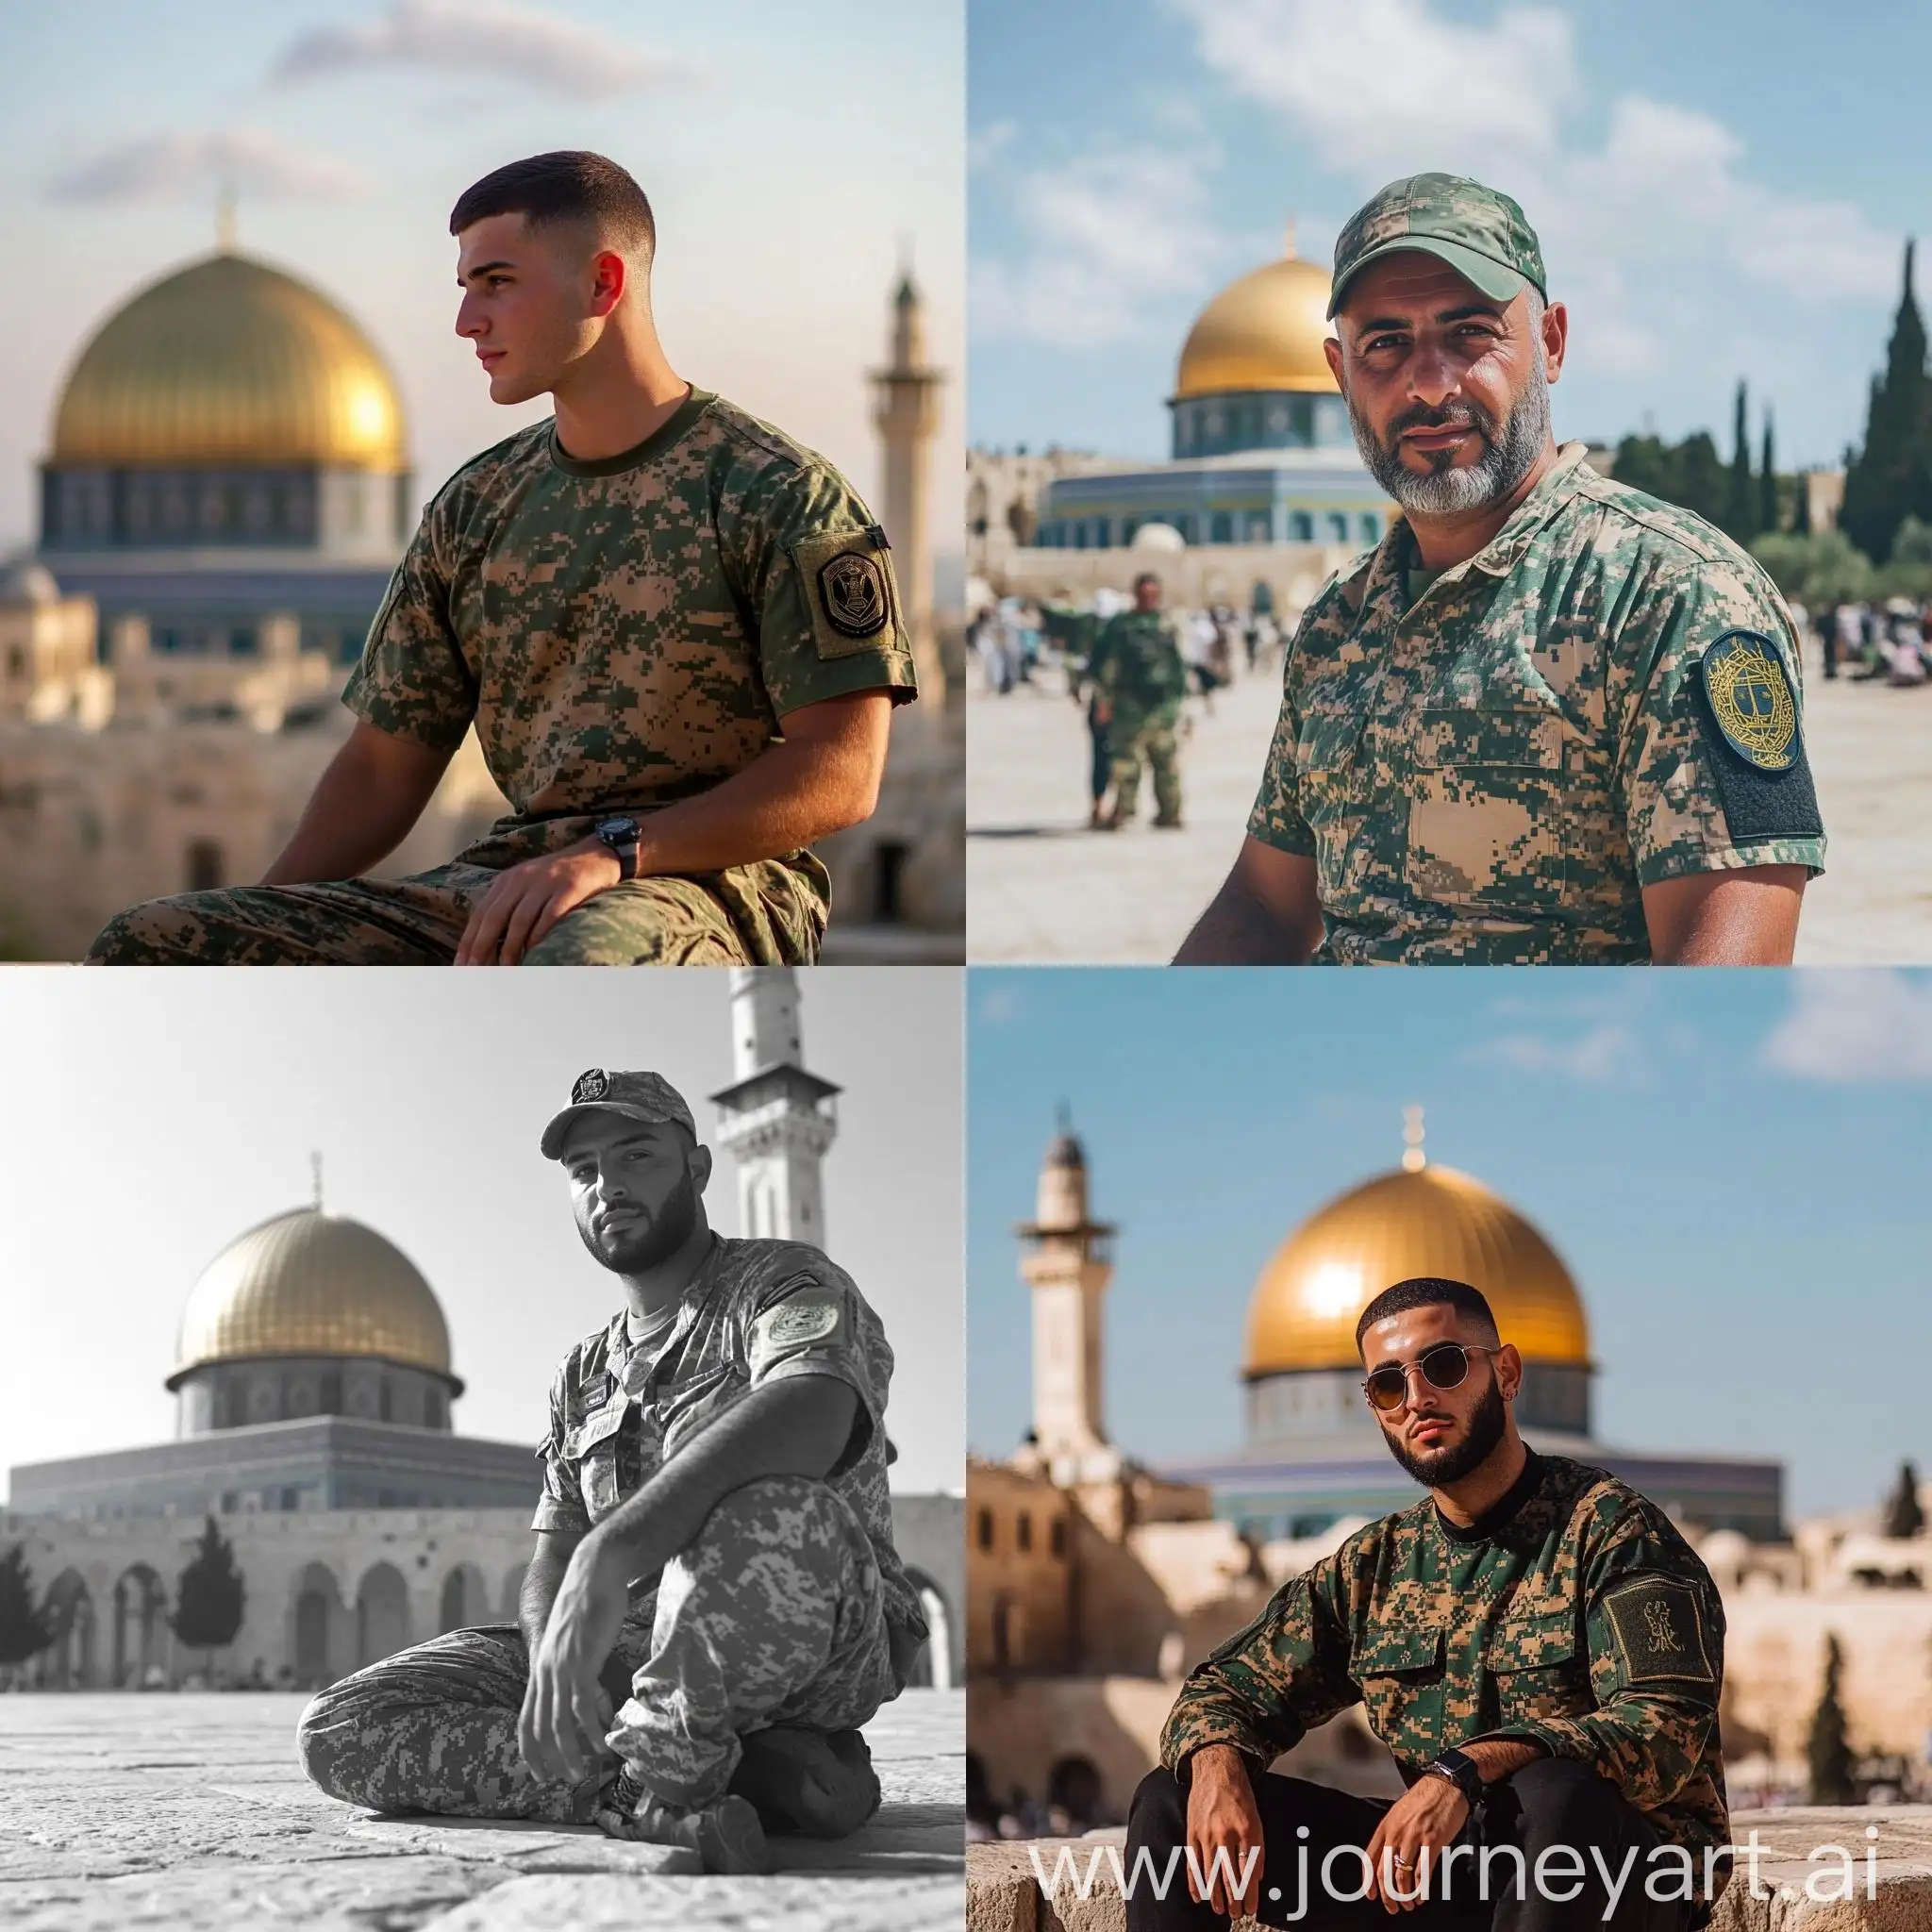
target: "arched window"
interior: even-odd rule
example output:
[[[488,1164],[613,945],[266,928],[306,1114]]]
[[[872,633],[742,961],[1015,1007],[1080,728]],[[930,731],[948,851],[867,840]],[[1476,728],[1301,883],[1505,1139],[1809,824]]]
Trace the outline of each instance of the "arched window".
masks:
[[[981,1508],[977,1516],[977,1544],[982,1551],[991,1551],[994,1541],[994,1521],[992,1511],[989,1508]]]
[[[1032,1526],[1029,1513],[1023,1509],[1018,1514],[1016,1528],[1016,1538],[1017,1547],[1023,1552],[1029,1552],[1032,1544]]]

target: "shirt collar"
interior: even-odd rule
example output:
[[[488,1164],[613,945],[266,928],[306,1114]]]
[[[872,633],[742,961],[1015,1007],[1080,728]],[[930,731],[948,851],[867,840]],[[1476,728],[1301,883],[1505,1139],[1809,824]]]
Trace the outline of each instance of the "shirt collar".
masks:
[[[1542,1478],[1542,1458],[1525,1445],[1525,1463],[1517,1479],[1502,1497],[1466,1528],[1451,1523],[1437,1505],[1431,1504],[1441,1532],[1454,1544],[1471,1544],[1494,1539],[1512,1522],[1538,1489]]]
[[[689,1334],[704,1306],[715,1291],[726,1242],[713,1230],[707,1257],[681,1296],[675,1320],[668,1333],[653,1339],[648,1362],[664,1357]],[[627,1310],[620,1307],[607,1326],[607,1356],[613,1376],[626,1384],[634,1349],[628,1334]]]

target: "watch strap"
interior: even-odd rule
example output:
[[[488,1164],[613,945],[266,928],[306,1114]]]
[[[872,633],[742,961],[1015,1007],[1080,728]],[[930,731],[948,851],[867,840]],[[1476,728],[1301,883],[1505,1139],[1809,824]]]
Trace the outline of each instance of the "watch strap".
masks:
[[[1458,1749],[1452,1747],[1441,1752],[1424,1770],[1424,1774],[1437,1775],[1454,1784],[1473,1808],[1483,1800],[1485,1783],[1474,1759]]]

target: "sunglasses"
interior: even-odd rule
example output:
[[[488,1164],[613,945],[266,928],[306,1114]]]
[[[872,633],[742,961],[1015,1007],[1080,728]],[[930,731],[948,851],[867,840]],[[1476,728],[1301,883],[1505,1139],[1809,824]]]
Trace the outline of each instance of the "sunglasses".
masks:
[[[1407,1399],[1409,1369],[1417,1369],[1431,1387],[1445,1391],[1457,1387],[1467,1378],[1470,1356],[1498,1352],[1492,1347],[1447,1342],[1429,1348],[1411,1364],[1406,1366],[1387,1365],[1371,1374],[1361,1385],[1372,1407],[1387,1414],[1400,1408]]]

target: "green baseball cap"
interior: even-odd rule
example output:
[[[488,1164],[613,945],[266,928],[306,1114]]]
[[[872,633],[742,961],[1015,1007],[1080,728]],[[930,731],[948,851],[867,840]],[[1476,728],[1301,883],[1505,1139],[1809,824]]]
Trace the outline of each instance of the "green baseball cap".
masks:
[[[1517,201],[1470,178],[1434,173],[1407,177],[1389,184],[1351,217],[1339,236],[1327,317],[1335,316],[1350,281],[1367,264],[1402,249],[1426,252],[1445,262],[1491,299],[1506,303],[1529,285],[1546,298],[1546,275],[1538,239]]]
[[[653,1072],[609,1072],[594,1068],[581,1074],[572,1089],[571,1105],[556,1116],[545,1128],[541,1141],[541,1154],[553,1160],[561,1158],[570,1126],[578,1119],[592,1112],[611,1112],[646,1124],[675,1124],[696,1139],[693,1118],[682,1096],[665,1078]]]

